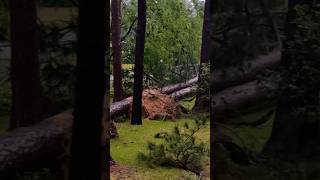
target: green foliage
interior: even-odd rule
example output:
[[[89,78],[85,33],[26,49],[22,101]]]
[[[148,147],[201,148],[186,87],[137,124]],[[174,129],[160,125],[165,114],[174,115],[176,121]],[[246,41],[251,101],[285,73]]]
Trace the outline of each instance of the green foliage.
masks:
[[[125,95],[129,95],[128,96],[133,94],[133,89],[134,77],[133,70],[125,69],[123,71],[123,88]]]
[[[40,50],[41,54],[40,59],[41,83],[42,83],[43,93],[50,101],[59,106],[64,106],[60,108],[68,108],[72,105],[75,79],[76,60],[75,51],[75,39],[73,39],[71,34],[76,32],[73,30],[76,26],[76,22],[75,18],[70,19],[72,20],[66,22],[57,24],[53,23],[49,24],[39,23],[40,36],[45,38],[40,38]]]
[[[302,118],[310,123],[319,120],[319,103],[317,97],[319,97],[318,92],[320,88],[320,52],[320,11],[319,6],[305,5],[298,5],[291,10],[287,32],[287,39],[285,43],[286,47],[284,51],[285,56],[283,60],[286,65],[283,69],[282,77],[283,85],[280,92],[282,93],[286,93],[290,99],[291,103],[295,109],[291,112],[292,118]]]
[[[208,155],[208,150],[204,142],[199,142],[196,137],[196,133],[200,131],[206,124],[207,118],[203,116],[199,116],[199,119],[195,119],[195,123],[192,127],[189,123],[185,123],[182,127],[175,126],[172,132],[164,135],[164,143],[158,145],[154,143],[148,142],[148,154],[140,153],[139,158],[146,161],[150,166],[160,165],[163,166],[171,166],[181,168],[198,174],[203,170],[204,160],[205,156]],[[156,136],[160,136],[161,133],[157,133]]]
[[[202,10],[202,8],[195,9],[195,10],[189,7],[184,0],[159,0],[157,1],[147,1],[147,27],[145,49],[145,65],[146,71],[153,75],[154,78],[166,83],[169,83],[173,81],[179,81],[190,78],[185,76],[181,77],[171,72],[175,71],[174,67],[180,65],[185,66],[199,62],[199,55],[203,14],[198,12]],[[124,33],[128,28],[136,17],[136,13],[137,9],[136,5],[136,1],[130,1],[128,2],[124,2],[123,9]],[[134,63],[135,31],[133,31],[123,44],[123,52],[124,62],[129,63]],[[196,14],[192,12],[196,10]]]
[[[210,89],[210,64],[201,64],[201,68],[200,72],[201,72],[199,75],[201,80],[199,84],[198,85],[198,94],[208,94],[209,96],[209,93],[208,93]]]

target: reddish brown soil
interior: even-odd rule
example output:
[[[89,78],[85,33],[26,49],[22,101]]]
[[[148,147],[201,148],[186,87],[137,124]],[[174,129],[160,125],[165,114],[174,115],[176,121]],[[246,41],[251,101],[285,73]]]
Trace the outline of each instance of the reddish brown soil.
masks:
[[[163,94],[158,90],[149,90],[149,89],[143,91],[143,99],[142,97],[143,105],[143,117],[152,120],[174,120],[178,118],[181,114],[181,106],[172,98],[169,95]]]
[[[110,171],[111,179],[113,180],[117,180],[132,179],[131,175],[132,173],[130,168],[129,167],[117,164],[110,166]]]

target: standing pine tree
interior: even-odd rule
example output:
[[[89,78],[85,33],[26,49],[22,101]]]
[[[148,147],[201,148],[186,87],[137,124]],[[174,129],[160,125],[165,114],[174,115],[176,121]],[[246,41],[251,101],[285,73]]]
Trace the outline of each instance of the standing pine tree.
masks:
[[[320,127],[319,110],[320,106],[319,102],[320,80],[320,61],[319,63],[320,56],[319,52],[320,42],[320,25],[319,4],[314,3],[317,1],[299,0],[290,0],[289,4],[285,31],[286,39],[283,44],[282,63],[282,69],[280,87],[280,93],[274,122],[271,136],[264,149],[265,153],[275,156],[294,157],[304,157],[309,156],[313,158],[312,154],[320,151]]]
[[[211,15],[210,10],[210,0],[206,0],[205,2],[204,15],[203,25],[202,36],[201,55],[200,60],[198,80],[199,86],[200,87],[196,99],[194,109],[196,111],[202,111],[209,112],[209,105],[208,107],[209,101],[209,96],[207,87],[209,82],[206,82],[206,77],[204,76],[207,76],[206,71],[209,72],[208,66],[207,65],[209,61],[210,41],[210,19]]]
[[[41,91],[40,82],[40,70],[38,56],[37,27],[37,4],[35,0],[26,1],[16,0],[9,0],[10,8],[10,16],[11,42],[12,46],[11,53],[12,58],[11,63],[11,72],[12,94],[12,104],[10,124],[10,130],[18,127],[31,125],[41,120],[40,101],[40,95]]]
[[[107,179],[107,164],[108,160],[106,156],[108,150],[106,145],[104,124],[102,116],[103,114],[103,103],[105,92],[105,86],[106,82],[105,73],[105,58],[107,42],[110,33],[109,20],[109,1],[101,0],[102,1],[79,0],[79,16],[78,37],[76,86],[73,129],[72,134],[71,154],[70,173],[70,180],[103,180]]]
[[[146,0],[138,0],[138,22],[136,40],[135,55],[134,76],[133,104],[132,109],[132,115],[131,124],[136,124],[141,125],[142,123],[142,101],[143,81],[144,51],[145,40],[146,28]]]
[[[114,93],[114,97],[113,101],[116,102],[116,101],[120,101],[124,98],[123,91],[122,83],[122,79],[121,50],[122,52],[121,43],[121,36],[120,38],[121,32],[121,0],[112,0],[111,3],[111,7],[112,19],[111,23],[112,37],[113,60],[113,73],[114,79],[113,83]]]

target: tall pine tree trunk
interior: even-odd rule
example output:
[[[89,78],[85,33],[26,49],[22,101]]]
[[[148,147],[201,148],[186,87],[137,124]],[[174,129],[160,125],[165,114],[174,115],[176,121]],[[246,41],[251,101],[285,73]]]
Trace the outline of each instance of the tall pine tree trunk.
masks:
[[[37,27],[37,5],[36,0],[31,0],[27,1],[21,0],[10,0],[10,4],[11,40],[12,48],[11,71],[12,93],[12,104],[10,124],[10,129],[24,126],[28,126],[41,120],[40,99],[41,88],[40,85],[40,72],[38,56]]]
[[[203,75],[203,66],[204,68],[206,63],[207,65],[209,61],[210,43],[210,19],[211,15],[210,10],[210,0],[206,0],[205,2],[204,15],[203,25],[202,36],[201,55],[200,59],[199,72],[199,78],[198,83],[201,84],[203,80],[202,73]],[[200,91],[197,95],[195,103],[194,110],[198,112],[200,111],[209,112],[209,105],[208,107],[209,101],[209,95],[207,91],[205,93]]]
[[[112,37],[113,60],[113,73],[114,79],[113,83],[114,93],[114,97],[113,101],[115,102],[120,101],[124,98],[123,92],[122,81],[122,75],[121,54],[121,25],[121,0],[112,0],[111,3],[111,7],[112,19],[111,23]]]
[[[320,55],[314,47],[320,47],[319,39],[313,33],[319,33],[320,28],[319,25],[314,25],[306,29],[305,20],[300,19],[302,16],[294,8],[298,5],[306,5],[306,9],[303,17],[315,17],[315,11],[319,13],[319,9],[312,5],[312,1],[302,0],[290,0],[289,5],[286,26],[286,39],[283,44],[282,67],[283,71],[281,75],[282,80],[280,83],[280,95],[279,99],[271,136],[264,148],[264,153],[276,156],[280,156],[286,158],[295,157],[312,157],[312,153],[320,153],[320,138],[319,99],[320,81],[319,64]],[[311,18],[311,21],[315,22],[315,20]]]
[[[107,177],[107,159],[106,155],[107,151],[106,141],[103,140],[105,131],[103,128],[103,107],[106,81],[105,74],[105,61],[106,47],[109,42],[106,41],[110,30],[107,18],[109,18],[107,13],[110,2],[105,0],[98,1],[84,0],[80,0],[78,36],[76,87],[75,98],[75,105],[73,115],[74,118],[72,136],[70,174],[70,180],[105,180]]]
[[[202,36],[201,54],[200,61],[201,65],[203,63],[208,63],[209,61],[210,42],[210,19],[211,15],[210,10],[210,0],[206,0],[205,2],[204,17],[203,23]]]
[[[146,0],[138,0],[138,22],[136,40],[135,55],[134,76],[134,85],[132,115],[131,124],[137,124],[141,125],[142,123],[142,101],[143,81],[144,51],[145,40],[146,26]]]

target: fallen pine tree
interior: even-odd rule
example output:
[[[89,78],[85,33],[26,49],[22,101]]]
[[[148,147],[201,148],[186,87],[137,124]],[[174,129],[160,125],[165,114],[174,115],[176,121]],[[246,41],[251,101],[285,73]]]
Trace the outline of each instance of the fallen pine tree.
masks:
[[[266,55],[262,55],[253,60],[244,63],[240,66],[233,67],[229,67],[224,69],[219,69],[215,70],[212,74],[212,82],[214,85],[215,93],[229,87],[242,84],[256,79],[256,75],[261,72],[262,72],[268,68],[272,68],[280,64],[281,56],[281,50],[276,49]],[[170,94],[186,88],[194,86],[198,81],[198,77],[189,80],[185,82],[172,85],[169,85],[165,87],[161,88],[161,92],[165,94]]]
[[[72,110],[69,110],[45,120],[35,125],[28,127],[18,128],[14,131],[8,132],[1,136],[0,141],[0,175],[2,175],[6,172],[10,172],[14,170],[26,170],[32,167],[60,167],[59,162],[65,162],[67,155],[67,149],[70,139],[72,124]],[[259,90],[259,87],[256,80],[242,85],[229,88],[216,94],[213,99],[214,103],[214,113],[216,117],[222,116],[229,113],[230,109],[241,109],[249,104],[252,104],[258,102],[267,98],[265,92]],[[121,114],[130,108],[130,101],[127,99],[119,102],[113,103],[110,110],[110,115],[115,116]],[[189,95],[194,95],[196,87],[189,87],[170,94],[172,97],[178,100]],[[276,88],[276,87],[272,88],[273,92]]]
[[[218,92],[229,87],[240,85],[247,82],[252,81],[256,79],[258,74],[264,71],[268,68],[272,68],[275,67],[280,64],[281,58],[281,51],[277,50],[275,50],[268,54],[269,55],[264,55],[260,56],[254,60],[246,62],[240,66],[236,67],[231,67],[224,69],[218,69],[213,72],[211,77],[213,86],[214,86],[214,92]]]
[[[270,95],[276,91],[277,87],[276,83],[272,84],[268,84],[267,90],[258,85],[258,81],[252,81],[241,85],[228,88],[215,94],[212,99],[213,112],[215,120],[220,122],[226,119],[231,116],[238,116],[249,111],[252,111],[255,107],[258,108],[269,103],[275,100]]]
[[[266,72],[269,69],[273,69],[279,65],[281,58],[281,51],[276,49],[269,53],[270,54],[260,56],[253,60],[245,62],[240,65],[223,69],[216,69],[211,75],[211,86],[213,86],[213,94],[215,94],[234,86],[238,86],[257,79],[259,74]],[[210,110],[208,104],[210,104],[210,98],[208,93],[201,94],[197,94],[196,102],[192,110],[199,113],[204,112],[209,112]]]
[[[7,175],[21,170],[22,171],[35,169],[41,167],[48,167],[59,171],[64,169],[61,167],[68,158],[68,147],[70,143],[72,123],[73,123],[72,109],[46,119],[41,122],[29,127],[18,128],[14,130],[1,135],[0,140],[0,179]],[[113,103],[110,108],[110,116],[115,117],[127,112],[130,108],[130,99],[128,98],[121,101]],[[176,101],[190,94],[194,93],[195,88],[188,87],[189,90],[182,90],[178,88],[179,92],[174,92],[171,95]]]
[[[170,94],[174,92],[178,91],[182,89],[184,89],[188,87],[194,86],[198,81],[198,77],[196,77],[192,79],[182,83],[171,85],[169,85],[165,87],[161,88],[161,92],[165,94]]]
[[[56,170],[62,167],[63,163],[67,158],[68,146],[70,142],[72,123],[72,110],[69,110],[47,119],[30,127],[26,127],[18,128],[10,132],[3,134],[0,139],[0,179],[4,178],[8,175],[10,176],[20,170],[33,170],[34,168],[47,167]]]
[[[17,128],[16,130],[3,134],[0,138],[0,177],[5,176],[6,172],[14,172],[18,170],[27,170],[33,167],[49,167],[54,169],[58,169],[61,167],[61,163],[68,159],[67,148],[70,143],[70,138],[73,118],[72,115],[72,110],[69,110],[49,118],[39,123],[29,127]],[[256,80],[242,85],[228,88],[216,94],[213,99],[214,102],[215,116],[219,117],[224,115],[231,109],[241,109],[245,104],[265,98],[265,93],[258,91]],[[250,79],[247,74],[255,73],[266,67],[276,64],[275,62],[272,63],[265,59],[252,67],[256,67],[246,71],[247,75],[238,76],[235,70],[229,70],[234,73],[224,77],[222,71],[216,73],[213,83],[218,83],[214,85],[222,88],[228,87],[236,82],[239,82],[236,77],[241,77],[241,82]],[[186,97],[194,95],[196,92],[196,87],[194,86],[197,82],[197,77],[187,82],[162,88],[162,92],[166,94],[170,94],[176,101]],[[115,117],[127,112],[130,108],[130,101],[128,98],[112,104],[110,108],[110,116]],[[273,56],[275,61],[279,55],[275,54]],[[223,85],[222,81],[231,82]]]

